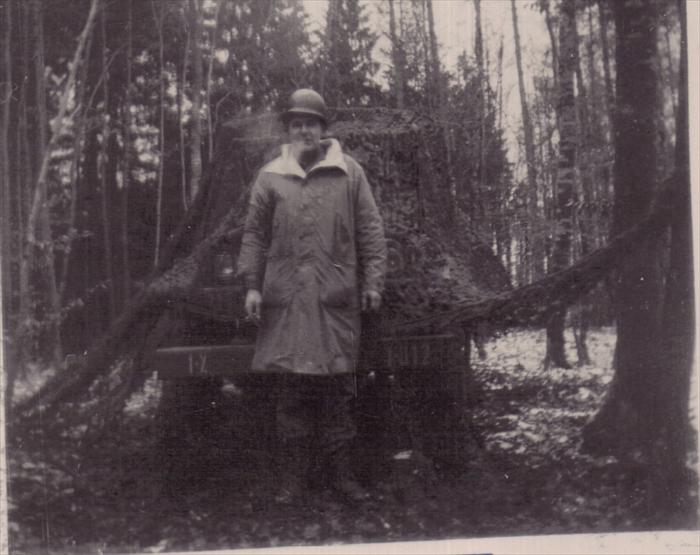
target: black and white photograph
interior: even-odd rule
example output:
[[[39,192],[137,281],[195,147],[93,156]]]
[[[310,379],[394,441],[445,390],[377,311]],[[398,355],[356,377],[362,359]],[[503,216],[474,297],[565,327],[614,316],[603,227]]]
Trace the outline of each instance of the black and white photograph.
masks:
[[[0,331],[0,555],[179,553],[639,553],[692,554],[700,549],[698,430],[700,418],[697,351],[699,0],[0,0]]]

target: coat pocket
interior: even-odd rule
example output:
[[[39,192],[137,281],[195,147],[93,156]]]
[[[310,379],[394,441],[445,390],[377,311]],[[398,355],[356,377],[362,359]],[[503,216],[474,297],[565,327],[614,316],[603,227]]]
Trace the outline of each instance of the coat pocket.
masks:
[[[329,307],[344,308],[349,308],[356,307],[358,303],[358,299],[356,269],[354,265],[343,264],[339,262],[329,261],[325,271],[321,273],[320,301],[322,305]]]

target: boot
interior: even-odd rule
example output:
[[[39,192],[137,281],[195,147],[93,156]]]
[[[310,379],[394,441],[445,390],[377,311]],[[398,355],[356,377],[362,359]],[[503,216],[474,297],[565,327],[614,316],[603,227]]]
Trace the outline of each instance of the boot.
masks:
[[[332,485],[333,489],[347,502],[351,504],[358,504],[370,500],[370,495],[356,480],[350,464],[350,452],[348,448],[341,448],[330,455]]]
[[[278,467],[280,480],[278,489],[274,499],[276,503],[284,505],[297,505],[304,502],[307,486],[309,463],[308,441],[303,440],[285,440],[281,446],[278,461]]]

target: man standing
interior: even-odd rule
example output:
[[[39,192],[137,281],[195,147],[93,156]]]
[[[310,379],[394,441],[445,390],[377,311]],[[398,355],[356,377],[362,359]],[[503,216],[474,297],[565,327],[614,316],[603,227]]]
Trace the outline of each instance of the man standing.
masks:
[[[280,374],[276,411],[277,432],[280,442],[282,483],[277,500],[286,503],[297,501],[306,487],[313,453],[329,472],[334,488],[349,501],[362,501],[368,494],[354,481],[348,453],[356,432],[351,406],[355,393],[355,371],[360,335],[360,310],[375,311],[380,307],[386,264],[386,247],[382,222],[363,170],[355,160],[343,153],[337,140],[322,138],[327,127],[326,108],[323,98],[311,89],[300,89],[293,93],[282,119],[288,138],[280,156],[262,168],[252,189],[238,266],[247,288],[245,306],[248,316],[260,325],[252,370]]]

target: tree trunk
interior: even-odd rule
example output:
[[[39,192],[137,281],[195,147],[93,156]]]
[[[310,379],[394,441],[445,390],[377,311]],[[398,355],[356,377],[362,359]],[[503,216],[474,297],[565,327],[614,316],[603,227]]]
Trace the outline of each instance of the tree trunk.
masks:
[[[131,115],[133,70],[132,60],[133,54],[133,0],[127,0],[127,38],[126,61],[126,77],[124,103],[122,108],[124,148],[122,172],[123,176],[123,182],[121,194],[121,227],[120,231],[122,256],[122,278],[123,301],[127,301],[131,296],[131,271],[129,247],[129,192],[131,180],[132,144],[132,137],[131,133],[132,121]]]
[[[554,29],[554,23],[549,0],[541,0],[541,5],[545,15],[545,21],[549,37],[551,50],[555,90],[559,91],[559,85],[558,81],[559,77],[559,50],[557,44],[556,35]]]
[[[503,129],[503,64],[504,42],[504,35],[501,33],[497,58],[497,119],[496,117],[498,131]]]
[[[62,360],[60,328],[57,318],[60,313],[61,306],[59,293],[57,285],[50,208],[47,181],[43,179],[37,182],[29,218],[35,233],[40,239],[40,243],[28,242],[29,249],[34,250],[41,256],[41,262],[44,268],[43,276],[45,280],[44,286],[47,296],[46,303],[54,323],[49,326],[51,357],[55,366]],[[43,8],[40,0],[34,0],[33,5],[34,27],[36,40],[34,53],[37,129],[36,160],[50,159],[51,153],[48,143],[48,118],[47,114],[45,74]],[[34,256],[29,259],[28,268],[31,273]],[[37,248],[42,243],[43,247]]]
[[[211,163],[214,153],[214,142],[215,132],[211,106],[211,93],[213,69],[216,51],[216,43],[219,27],[219,13],[222,2],[217,2],[214,17],[214,25],[210,39],[210,47],[211,49],[207,71],[206,84],[206,107],[208,131],[208,138],[207,142],[208,148],[207,164]]]
[[[514,275],[514,271],[512,259],[512,235],[510,226],[507,217],[507,208],[505,202],[500,202],[497,209],[498,213],[497,242],[499,254],[510,275]],[[497,54],[496,117],[496,130],[502,130],[503,120],[503,63],[504,41],[503,33],[501,32]],[[505,189],[505,183],[500,185]],[[504,189],[504,196],[508,193]]]
[[[91,33],[100,0],[93,0],[83,30],[78,39],[78,43],[60,96],[56,124],[52,131],[50,139],[46,140],[48,133],[45,106],[38,106],[39,122],[45,122],[44,132],[39,129],[37,135],[38,147],[30,150],[27,91],[25,83],[20,86],[20,101],[18,123],[18,149],[20,156],[18,160],[20,183],[34,183],[33,190],[26,196],[19,191],[17,203],[17,227],[19,231],[19,306],[18,317],[20,324],[17,328],[14,357],[17,362],[26,361],[30,354],[30,342],[32,331],[26,327],[26,323],[31,321],[32,315],[31,274],[34,268],[38,235],[50,238],[50,227],[45,203],[50,156],[63,132],[69,101],[73,92],[76,72],[80,64],[87,37]],[[36,28],[37,38],[35,42],[34,63],[37,89],[44,87],[43,30],[41,23],[41,6],[37,4],[21,4],[21,8],[25,11],[19,35],[23,52],[23,75],[27,75],[31,64],[29,29]],[[56,287],[55,271],[52,255],[48,260],[49,267],[50,307],[57,317],[60,309],[59,291]],[[57,363],[62,357],[59,324],[57,319],[49,329],[53,334],[52,356]],[[17,377],[15,370],[7,379],[11,382]],[[30,159],[39,165],[34,172]],[[37,101],[45,96],[37,90]],[[35,158],[40,145],[41,158]],[[31,7],[35,18],[33,23],[30,14]],[[12,389],[12,383],[8,384],[7,388]],[[46,248],[53,248],[49,243]]]
[[[432,1],[426,1],[425,4],[427,11],[429,45],[430,67],[431,68],[430,83],[434,87],[435,100],[440,99],[442,91],[441,80],[441,74],[434,20],[433,6]]]
[[[691,198],[689,162],[688,81],[686,6],[685,1],[679,0],[681,40],[678,89],[679,93],[676,128],[674,184],[678,192],[671,228],[670,266],[665,280],[664,305],[661,322],[661,339],[656,358],[657,383],[661,386],[655,389],[654,416],[658,419],[661,448],[656,451],[658,458],[656,464],[660,479],[654,492],[658,494],[653,500],[659,511],[672,517],[671,511],[683,510],[693,501],[688,497],[693,489],[692,478],[686,466],[686,456],[693,443],[691,438],[694,433],[691,426],[689,414],[689,398],[695,339],[694,291]]]
[[[612,140],[614,136],[615,117],[614,115],[615,105],[615,96],[613,79],[611,75],[609,46],[608,37],[608,3],[598,0],[597,4],[599,16],[599,28],[603,61],[606,115],[608,124],[607,131]],[[605,187],[604,194],[607,200],[613,198],[614,194],[614,189],[612,172],[607,165],[604,169],[604,182]],[[609,219],[607,213],[604,215]]]
[[[323,50],[322,57],[325,63],[322,68],[319,78],[319,92],[331,107],[335,105],[334,98],[329,95],[333,91],[328,90],[327,83],[338,83],[334,75],[336,68],[331,59],[332,53],[331,53],[338,11],[338,0],[328,0],[327,4],[326,21],[323,39]]]
[[[592,140],[598,142],[604,142],[605,138],[602,132],[601,114],[603,113],[603,109],[604,103],[601,103],[601,95],[599,77],[596,69],[594,45],[594,37],[593,6],[588,6],[587,10],[588,18],[588,39],[586,44],[587,48],[587,66],[589,82],[589,112],[590,116],[589,123],[589,133]]]
[[[601,98],[601,91],[595,62],[594,39],[593,6],[587,6],[588,35],[587,46],[587,70],[589,81],[587,118],[580,117],[578,134],[581,153],[578,164],[581,183],[581,199],[576,217],[579,236],[580,255],[584,255],[597,246],[596,233],[600,233],[602,223],[599,210],[596,209],[596,198],[606,198],[608,173],[600,168],[596,158],[596,151],[607,142],[602,119],[605,103]],[[591,363],[586,341],[591,311],[591,299],[583,298],[579,302],[575,312],[574,332],[579,367]]]
[[[556,232],[554,237],[551,270],[555,272],[562,270],[570,264],[575,194],[575,172],[577,143],[576,110],[574,91],[574,70],[577,45],[575,28],[576,22],[575,0],[563,0],[561,5],[559,35],[559,75],[557,81],[559,85],[557,110],[559,126],[559,149],[558,164],[555,188],[555,210]],[[564,331],[566,316],[566,307],[561,307],[553,312],[546,331],[547,341],[545,361],[545,367],[552,365],[564,368],[570,368],[565,353]]]
[[[37,139],[36,150],[36,154],[38,161],[43,158],[47,144],[48,124],[46,110],[45,77],[44,46],[43,19],[43,10],[41,0],[34,0],[32,3],[32,8],[35,37],[34,62],[35,78]]]
[[[591,90],[587,91],[583,75],[580,51],[580,42],[576,20],[576,7],[578,0],[574,0],[574,24],[573,29],[575,45],[574,49],[575,59],[575,70],[577,95],[575,101],[577,118],[575,129],[578,146],[578,156],[575,164],[578,170],[580,196],[572,214],[572,242],[574,237],[573,230],[577,227],[579,241],[571,256],[575,256],[589,252],[588,235],[589,229],[587,224],[591,209],[591,199],[590,192],[593,186],[593,178],[590,157],[593,149],[596,145],[592,135],[592,119],[596,115],[590,109],[593,101],[591,97],[594,79],[594,74],[590,74],[591,84]],[[580,299],[575,308],[575,316],[573,326],[578,365],[589,364],[589,359],[586,345],[587,321],[586,299]]]
[[[479,95],[478,99],[479,115],[479,159],[477,188],[477,197],[478,201],[475,206],[481,208],[474,215],[478,221],[484,221],[486,217],[483,198],[486,190],[486,155],[487,151],[486,138],[486,128],[487,110],[486,95],[488,79],[484,66],[484,48],[481,21],[481,0],[474,0],[475,16],[475,41],[474,48],[477,65],[479,85]]]
[[[655,372],[653,362],[659,351],[659,322],[661,315],[661,293],[660,240],[656,237],[650,237],[638,244],[616,276],[613,300],[617,322],[616,372],[604,405],[584,432],[584,446],[592,452],[616,452],[624,456],[638,448],[649,454],[660,423],[654,418],[655,394],[663,377]],[[656,53],[656,35],[648,30],[655,28],[657,21],[653,3],[624,0],[612,4],[616,27],[616,54],[615,161],[614,168],[615,200],[613,210],[613,235],[638,222],[649,209],[654,194],[657,174],[655,141],[656,137],[657,78],[654,60]]]
[[[579,128],[587,132],[590,128],[589,122],[588,95],[581,65],[581,59],[579,49],[579,43],[578,28],[575,21],[573,29],[575,44],[575,48],[574,52],[575,56],[574,65],[577,92],[576,99],[576,111],[581,124]],[[576,8],[574,5],[574,14],[576,14]]]
[[[13,103],[13,71],[12,58],[13,12],[14,8],[12,0],[3,0],[0,10],[0,16],[2,20],[2,79],[0,86],[0,101],[2,108],[0,126],[0,250],[0,265],[2,269],[0,287],[0,316],[2,320],[0,327],[4,330],[10,330],[10,318],[14,311],[13,301],[11,293],[13,284],[11,265],[14,259],[13,239],[11,235],[12,201],[12,176],[10,168],[10,150],[8,141],[12,125],[10,108]],[[12,333],[4,332],[0,352],[3,356],[0,360],[3,370],[3,375],[0,379],[0,396],[4,396],[2,404],[8,417],[11,413],[12,402],[17,365],[16,351],[10,347],[12,341],[5,341],[4,337],[12,337]]]
[[[3,77],[0,86],[0,102],[2,106],[2,111],[0,125],[0,232],[1,250],[4,261],[2,265],[2,280],[0,284],[3,301],[6,310],[10,307],[9,296],[11,281],[10,264],[12,259],[11,254],[11,188],[10,155],[8,141],[11,124],[10,119],[10,110],[13,93],[13,80],[11,48],[12,24],[12,12],[13,8],[11,0],[3,0],[0,14],[2,18],[2,46],[3,56],[2,61]],[[2,311],[0,317],[4,318],[6,313]]]
[[[193,68],[192,97],[192,105],[191,114],[192,126],[190,131],[191,155],[190,200],[196,196],[199,190],[202,173],[202,132],[201,115],[202,101],[201,96],[203,85],[203,72],[200,42],[201,38],[199,5],[197,0],[189,0],[189,18],[191,51]]]
[[[108,185],[108,158],[110,154],[109,146],[111,139],[110,117],[109,108],[110,103],[108,53],[106,26],[106,4],[102,10],[100,23],[101,33],[102,61],[102,83],[103,101],[100,156],[100,192],[104,263],[104,278],[107,283],[109,315],[109,321],[113,320],[116,315],[116,298],[113,265],[112,230]]]
[[[17,133],[17,164],[18,168],[17,177],[17,199],[16,203],[17,227],[19,234],[17,253],[18,257],[18,297],[19,301],[18,312],[18,325],[16,331],[16,356],[18,361],[26,360],[28,356],[28,342],[23,337],[26,332],[23,322],[27,322],[31,315],[31,305],[33,300],[30,296],[29,275],[29,268],[32,263],[33,249],[28,248],[27,239],[27,216],[29,212],[29,199],[31,192],[30,187],[21,187],[19,183],[32,184],[35,179],[33,168],[30,163],[31,155],[29,143],[28,92],[28,79],[21,79],[19,86],[19,97]],[[31,25],[29,9],[26,3],[18,3],[18,40],[21,53],[20,75],[30,75],[31,54],[30,49],[30,33]]]
[[[429,34],[426,30],[427,15],[426,4],[426,0],[416,0],[412,3],[413,9],[413,16],[416,30],[420,38],[420,45],[422,49],[423,59],[422,58],[425,82],[424,89],[426,98],[425,105],[428,110],[432,112],[435,110],[436,104],[434,84],[434,78],[432,72]]]
[[[447,91],[447,84],[443,79],[436,36],[432,2],[426,2],[428,22],[431,86],[433,93],[433,97],[436,103],[437,111],[440,115],[443,140],[445,151],[445,169],[450,193],[453,199],[457,195],[452,158],[452,144],[451,133],[448,120]],[[450,208],[447,215],[450,219],[454,219],[454,211]],[[455,204],[450,204],[451,208]]]
[[[669,13],[666,13],[664,19],[663,31],[664,39],[664,48],[667,67],[667,77],[661,81],[667,82],[670,93],[670,96],[674,119],[677,123],[679,117],[678,110],[678,103],[679,91],[676,90],[677,83],[674,77],[676,73],[674,68],[673,51],[670,37],[671,33],[669,17]],[[663,60],[659,63],[663,68]]]
[[[158,267],[160,255],[162,228],[162,206],[165,151],[165,85],[164,62],[164,44],[163,29],[165,16],[163,0],[151,0],[154,18],[157,27],[158,41],[159,94],[159,137],[158,142],[159,158],[157,180],[156,219],[154,254],[153,268]],[[198,112],[195,112],[195,116],[198,120]],[[154,4],[158,1],[158,7]]]
[[[83,151],[87,118],[87,112],[91,107],[87,105],[86,88],[88,76],[88,68],[92,42],[92,33],[88,37],[85,49],[85,59],[81,67],[80,76],[77,80],[77,86],[75,100],[78,107],[75,115],[74,126],[75,130],[72,151],[72,158],[70,170],[70,182],[71,194],[69,210],[69,226],[66,249],[62,257],[59,284],[59,295],[62,305],[65,300],[65,296],[68,283],[69,268],[72,257],[72,246],[77,235],[76,228],[77,203],[78,195],[78,181],[80,177],[80,168]]]
[[[188,192],[186,154],[186,134],[183,119],[183,100],[186,88],[187,79],[188,63],[190,51],[191,32],[188,25],[185,25],[185,44],[182,56],[182,69],[180,78],[177,84],[177,99],[176,97],[178,116],[179,146],[180,161],[181,197],[183,210],[186,212],[190,204]]]
[[[520,38],[518,26],[518,20],[515,0],[511,0],[512,21],[513,25],[517,72],[525,146],[527,177],[528,220],[527,233],[527,244],[526,257],[532,269],[532,274],[536,279],[543,274],[543,243],[540,231],[534,227],[539,220],[537,172],[533,131],[527,100],[523,70]]]
[[[394,75],[394,83],[396,99],[396,106],[399,110],[404,108],[404,92],[405,86],[403,62],[403,46],[397,33],[396,27],[394,7],[394,0],[389,0],[390,36],[392,47],[392,59]]]
[[[599,25],[599,29],[603,63],[605,91],[605,95],[606,113],[608,118],[609,126],[612,130],[614,123],[615,95],[610,64],[610,57],[608,37],[608,3],[602,0],[598,0]]]

